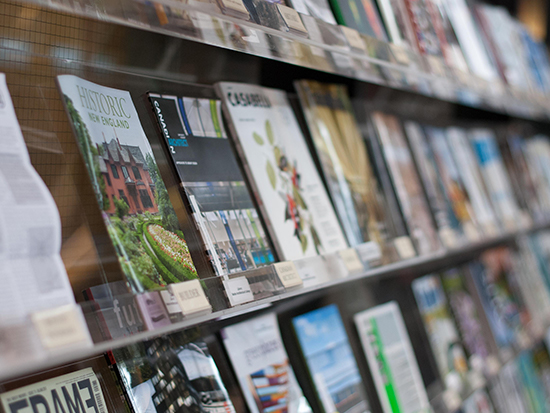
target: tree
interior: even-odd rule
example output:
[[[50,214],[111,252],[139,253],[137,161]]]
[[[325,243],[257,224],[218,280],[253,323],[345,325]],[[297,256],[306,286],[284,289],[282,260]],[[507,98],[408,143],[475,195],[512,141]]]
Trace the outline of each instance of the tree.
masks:
[[[129,205],[123,200],[125,199],[118,199],[114,197],[114,199],[113,197],[116,212],[116,216],[120,219],[123,219],[127,214],[129,210]]]

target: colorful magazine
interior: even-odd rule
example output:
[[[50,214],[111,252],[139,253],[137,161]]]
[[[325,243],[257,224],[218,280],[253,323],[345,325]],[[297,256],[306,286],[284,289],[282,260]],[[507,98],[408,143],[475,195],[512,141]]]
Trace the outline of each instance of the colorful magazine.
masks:
[[[212,413],[236,413],[215,362],[210,354],[206,343],[193,332],[181,332],[138,343],[113,351],[116,368],[127,396],[135,413],[197,413],[201,412]]]
[[[362,381],[337,305],[329,305],[293,318],[293,325],[304,358],[320,402],[325,413],[353,413],[370,412],[369,404],[364,390]]]
[[[434,7],[430,0],[404,0],[404,2],[413,31],[417,49],[423,54],[432,56],[443,57],[443,53],[436,27],[441,24],[439,20],[439,16],[434,12]]]
[[[416,301],[425,326],[441,377],[446,380],[448,375],[458,373],[460,377],[464,380],[468,372],[469,368],[456,326],[453,319],[451,318],[449,306],[439,279],[436,275],[428,275],[413,281],[412,286]]]
[[[480,238],[481,232],[474,214],[470,199],[465,187],[457,165],[454,159],[449,145],[446,138],[446,133],[445,129],[433,127],[426,127],[426,134],[432,150],[439,174],[440,181],[447,198],[450,202],[454,213],[460,223],[466,237],[469,241],[474,241]]]
[[[395,301],[360,312],[353,317],[362,343],[383,409],[384,413],[418,413],[431,411],[430,404],[413,350],[398,304]]]
[[[324,84],[312,81],[303,80],[295,83],[314,145],[328,189],[349,242],[353,246],[370,241],[376,241],[383,250],[388,240],[385,219],[385,213],[370,162],[365,143],[361,135],[352,111],[351,104],[346,88],[340,85]]]
[[[121,267],[132,288],[136,292],[159,289],[169,284],[197,278],[197,273],[163,181],[161,177],[150,145],[142,127],[129,92],[98,85],[71,75],[58,76],[58,83],[64,98],[67,111],[108,231],[116,250]]]
[[[223,126],[220,101],[212,99],[148,94],[166,143],[184,189],[196,223],[199,229],[217,275],[225,275],[272,264],[275,260],[262,224],[247,188]]]
[[[391,42],[400,46],[405,46],[416,50],[416,40],[406,8],[403,0],[377,0],[377,3],[388,34],[389,39]]]
[[[256,196],[274,243],[281,259],[287,260],[308,257],[325,252],[333,252],[347,248],[347,242],[301,131],[286,95],[283,91],[252,85],[222,82],[216,85],[218,93],[222,98],[224,110],[230,123],[238,151]]]
[[[465,130],[457,127],[447,128],[447,140],[459,172],[469,197],[476,219],[486,236],[494,236],[498,234],[500,226],[486,192],[476,160]]]
[[[282,341],[275,314],[268,314],[224,328],[221,333],[225,346],[251,413],[277,413],[281,412],[296,413],[311,413],[310,408],[295,377]]]
[[[366,35],[376,38],[380,40],[387,41],[387,37],[386,32],[382,23],[377,9],[372,0],[330,0],[333,8],[336,19],[338,23],[356,30]]]
[[[470,139],[487,189],[495,209],[507,229],[512,230],[520,228],[523,224],[521,220],[522,215],[513,193],[508,175],[504,166],[502,158],[493,132],[487,129],[474,129],[470,131]]]
[[[457,268],[453,268],[443,272],[441,276],[442,280],[442,284],[447,295],[452,312],[457,325],[460,332],[465,349],[470,356],[474,356],[481,360],[486,361],[491,354],[491,349],[474,301],[467,289],[465,285],[463,275],[461,270]]]
[[[391,115],[376,112],[372,114],[373,122],[377,130],[377,135],[379,139],[402,213],[410,235],[420,255],[437,251],[442,247],[430,213],[413,161],[398,119]]]
[[[437,226],[440,238],[446,247],[452,247],[463,242],[464,234],[459,221],[454,211],[451,201],[447,196],[443,181],[443,177],[439,173],[433,152],[429,145],[420,125],[412,121],[407,121],[403,124],[410,143],[410,148],[430,206]],[[448,176],[444,177],[448,180]]]

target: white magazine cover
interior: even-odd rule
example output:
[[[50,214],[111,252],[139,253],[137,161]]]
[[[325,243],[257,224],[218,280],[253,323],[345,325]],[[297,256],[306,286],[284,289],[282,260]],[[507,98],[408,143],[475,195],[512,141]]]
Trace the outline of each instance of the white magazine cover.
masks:
[[[430,412],[430,405],[406,327],[397,303],[393,301],[358,313],[354,317],[355,322],[363,348],[366,354],[368,362],[382,406],[384,413],[400,412],[405,413]]]
[[[511,230],[516,229],[522,225],[522,214],[514,197],[511,186],[494,134],[491,130],[478,128],[470,131],[470,138],[481,172],[494,207],[506,229]]]
[[[324,21],[331,24],[336,25],[337,23],[332,12],[330,5],[328,0],[289,0],[289,4],[298,12],[303,14],[310,15],[316,18]]]
[[[253,413],[268,413],[272,411],[286,411],[290,413],[310,413],[311,409],[295,377],[281,338],[276,315],[272,313],[258,317],[224,328],[221,333],[227,352],[232,363],[249,409]]]
[[[465,0],[442,0],[445,2],[446,10],[467,62],[471,71],[476,75],[488,81],[493,81],[498,80],[498,74],[489,57],[483,43],[469,8]]]
[[[217,92],[222,99],[224,112],[227,116],[245,169],[258,200],[273,241],[283,260],[292,260],[313,256],[320,253],[329,253],[348,248],[345,237],[286,95],[283,91],[245,84],[223,82],[216,85]]]
[[[461,175],[464,184],[468,192],[469,196],[477,221],[482,227],[485,236],[493,236],[498,234],[499,225],[491,204],[483,186],[483,182],[477,164],[476,160],[464,129],[452,127],[447,129],[447,138],[453,155]]]

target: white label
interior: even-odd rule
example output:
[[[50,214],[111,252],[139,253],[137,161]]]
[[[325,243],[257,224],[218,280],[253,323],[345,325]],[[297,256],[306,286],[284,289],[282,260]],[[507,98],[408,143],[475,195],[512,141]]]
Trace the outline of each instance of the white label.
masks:
[[[455,247],[457,244],[457,238],[455,233],[454,230],[448,227],[445,227],[440,229],[439,234],[441,240],[446,247],[451,248]]]
[[[186,281],[180,283],[170,284],[169,287],[174,295],[181,309],[184,316],[187,316],[191,314],[208,310],[212,310],[210,304],[198,279]]]
[[[359,272],[364,270],[363,264],[359,258],[358,254],[356,250],[352,248],[350,248],[343,250],[339,251],[339,255],[344,262],[345,266],[349,273],[354,273]]]
[[[361,37],[361,36],[357,30],[344,26],[340,26],[340,27],[346,38],[348,42],[351,47],[366,52],[366,47],[365,43]]]
[[[298,286],[303,284],[302,280],[293,262],[289,261],[283,262],[274,264],[276,272],[285,288],[289,288]]]
[[[246,41],[246,42],[259,44],[260,43],[260,39],[257,33],[254,29],[248,29],[248,36],[242,36],[241,38]]]
[[[402,236],[394,239],[394,244],[399,255],[401,259],[406,259],[411,258],[417,256],[411,240],[408,236]]]
[[[309,46],[313,55],[320,57],[326,58],[326,55],[324,50],[323,49],[316,46],[313,46],[311,45]]]
[[[84,413],[108,413],[104,397],[98,379],[91,367],[71,373],[63,375],[1,394],[0,399],[5,413],[53,412],[70,412],[74,410]]]
[[[290,29],[302,33],[307,34],[308,32],[303,23],[297,11],[292,8],[285,6],[281,4],[276,4],[283,19],[289,28]]]
[[[223,281],[226,291],[229,300],[232,306],[233,306],[253,301],[254,299],[250,286],[248,279],[244,276],[240,276],[242,277],[233,278]]]
[[[165,290],[161,291],[160,290],[161,296],[167,309],[169,314],[177,314],[182,312],[182,311],[175,297],[170,291]]]
[[[464,233],[467,239],[471,242],[479,241],[480,237],[479,233],[477,229],[472,222],[465,222],[463,226]]]
[[[240,13],[248,14],[248,11],[245,6],[242,0],[219,0],[220,3],[224,9],[229,9],[237,12]]]
[[[38,312],[31,315],[31,319],[36,329],[40,341],[44,348],[51,350],[74,345],[91,345],[91,339],[82,314],[81,309],[78,305],[69,304],[64,306]]]
[[[382,259],[382,252],[380,247],[378,243],[374,241],[363,243],[356,246],[355,248],[357,251],[361,260],[365,263],[369,263],[378,261]]]

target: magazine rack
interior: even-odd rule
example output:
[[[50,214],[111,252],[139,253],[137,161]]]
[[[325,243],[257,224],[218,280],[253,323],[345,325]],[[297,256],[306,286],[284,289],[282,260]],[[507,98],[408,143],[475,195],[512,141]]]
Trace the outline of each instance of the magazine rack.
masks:
[[[493,121],[505,123],[512,117],[519,123],[546,128],[550,117],[550,98],[539,93],[514,90],[501,84],[491,84],[470,74],[455,72],[440,61],[426,59],[407,50],[361,35],[361,45],[351,43],[339,26],[333,26],[304,15],[300,17],[308,31],[308,37],[291,33],[284,26],[270,27],[224,15],[215,2],[159,0],[155,2],[130,0],[36,0],[21,2],[0,0],[10,14],[0,26],[0,61],[13,89],[12,94],[33,164],[47,184],[59,207],[63,225],[63,247],[61,252],[81,312],[90,331],[92,343],[45,350],[37,337],[28,340],[29,348],[20,346],[18,331],[36,335],[31,320],[0,331],[0,350],[11,360],[0,372],[0,383],[170,333],[197,326],[211,332],[250,313],[316,300],[347,290],[341,301],[351,297],[374,304],[374,294],[388,300],[390,288],[404,295],[402,286],[419,276],[473,260],[488,249],[502,245],[513,245],[523,236],[550,228],[548,217],[516,231],[427,255],[412,257],[381,266],[379,252],[368,243],[345,250],[218,277],[203,277],[199,283],[208,304],[184,315],[171,287],[153,293],[167,304],[168,312],[165,322],[146,326],[146,320],[140,320],[136,302],[140,300],[156,300],[146,293],[131,293],[123,279],[113,247],[108,237],[81,158],[55,86],[55,76],[68,73],[113,84],[125,81],[154,92],[165,83],[206,83],[225,79],[278,85],[279,79],[268,78],[282,68],[299,71],[297,76],[319,76],[354,85],[356,91],[374,90],[384,105],[387,95],[398,94],[419,112],[426,111],[421,101],[443,109],[453,121],[461,121],[460,114],[467,106],[477,118],[486,116]],[[180,222],[184,220],[185,211],[179,186],[169,168],[160,140],[154,133],[147,133]],[[163,40],[162,49],[150,62],[143,54],[142,48],[148,35]],[[40,12],[47,37],[21,29]],[[434,399],[441,398],[449,410],[457,400],[444,395],[440,388],[430,391]],[[205,61],[190,69],[188,57],[198,50],[204,52]],[[287,280],[281,275],[281,265],[294,270],[294,275]],[[104,46],[110,39],[106,33],[115,33],[113,45]],[[537,339],[550,326],[538,326]],[[275,16],[279,13],[275,5],[267,4]],[[412,308],[411,297],[403,296],[403,301]],[[5,342],[1,340],[4,333],[15,339]],[[10,26],[9,18],[17,19],[17,27]],[[221,297],[210,295],[213,290],[222,292]],[[425,356],[426,365],[430,365],[430,356]],[[120,50],[131,50],[122,57]],[[198,243],[193,248],[203,251]],[[60,16],[69,20],[62,24]],[[144,98],[133,93],[134,99]]]
[[[339,75],[362,81],[390,87],[464,105],[529,119],[546,120],[550,116],[549,99],[538,91],[524,91],[508,87],[499,81],[489,82],[472,74],[448,67],[444,61],[435,57],[426,58],[410,50],[357,33],[361,41],[352,45],[340,26],[335,26],[306,15],[299,15],[308,31],[308,36],[293,35],[281,19],[276,4],[268,3],[263,11],[269,14],[271,20],[280,22],[269,27],[223,14],[215,0],[206,1],[190,0],[183,1],[159,0],[152,2],[144,0],[82,0],[69,2],[61,0],[27,0],[28,2],[83,16],[194,41]],[[228,24],[231,28],[230,36],[220,28]]]

